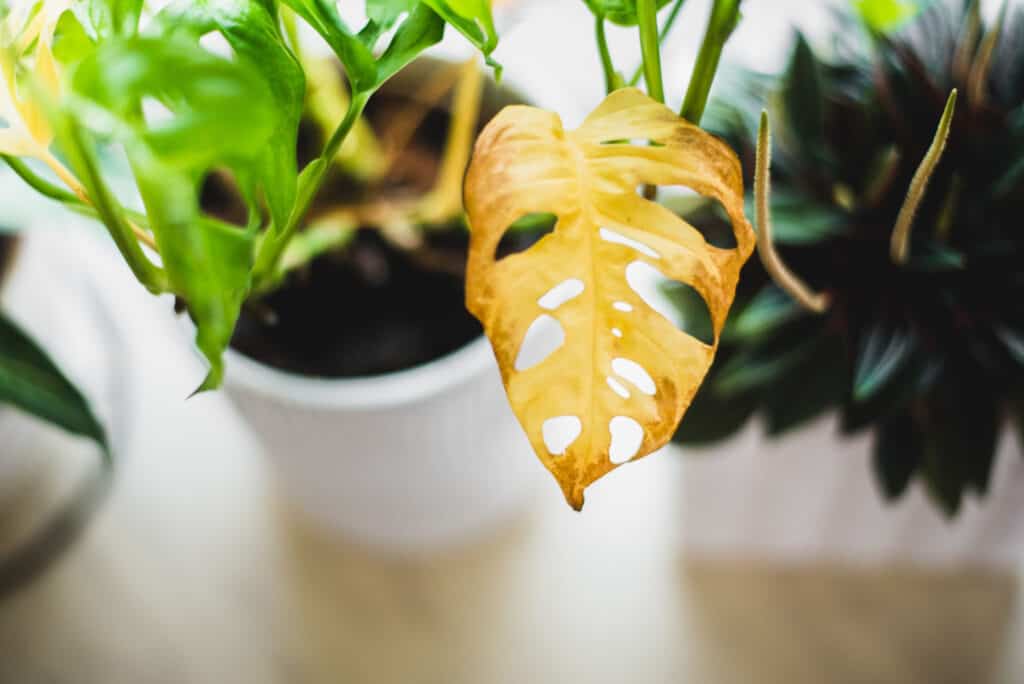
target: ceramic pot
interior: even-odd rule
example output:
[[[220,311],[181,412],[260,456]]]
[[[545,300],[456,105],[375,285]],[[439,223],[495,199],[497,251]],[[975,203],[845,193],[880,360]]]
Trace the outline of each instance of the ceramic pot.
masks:
[[[871,460],[872,436],[868,433],[851,438],[842,436],[835,415],[821,419],[780,439],[769,439],[756,419],[726,443],[710,448],[684,450],[682,491],[682,551],[692,557],[734,559],[789,563],[834,563],[871,566],[906,565],[946,568],[976,567],[1010,571],[1024,558],[1024,460],[1017,433],[1007,428],[1001,436],[989,492],[984,499],[968,495],[957,518],[949,521],[929,497],[922,482],[916,480],[902,499],[887,504],[876,483]]]

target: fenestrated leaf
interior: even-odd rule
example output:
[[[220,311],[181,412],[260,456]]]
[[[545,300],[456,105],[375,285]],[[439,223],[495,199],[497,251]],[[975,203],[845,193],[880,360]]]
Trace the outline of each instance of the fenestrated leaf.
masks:
[[[506,108],[487,127],[478,140],[465,187],[471,238],[467,283],[467,306],[482,322],[494,348],[510,400],[539,458],[558,480],[571,506],[582,507],[584,488],[625,461],[651,453],[669,440],[710,366],[734,293],[740,269],[754,248],[755,236],[743,213],[742,171],[736,155],[724,144],[633,88],[613,92],[576,131],[566,131],[557,115],[523,105]],[[710,346],[677,329],[644,301],[627,281],[627,267],[638,261],[695,288],[707,302],[717,343]],[[683,185],[720,202],[730,214],[738,247],[726,250],[708,245],[699,231],[666,209],[637,195],[636,188],[642,184]],[[554,231],[525,252],[495,262],[495,249],[509,226],[523,216],[547,211],[559,217]],[[547,316],[564,330],[564,345],[530,368],[517,360],[531,324]],[[554,420],[580,428],[564,450],[548,447],[544,436]],[[575,297],[552,303],[551,291],[567,281],[577,281]],[[628,444],[621,431],[613,440],[612,422],[632,430],[638,444]],[[656,145],[623,143],[637,139]]]
[[[108,447],[104,430],[92,411],[87,400],[40,347],[12,321],[0,313],[0,404],[9,404],[30,414],[55,425],[71,433],[91,439],[105,451]]]

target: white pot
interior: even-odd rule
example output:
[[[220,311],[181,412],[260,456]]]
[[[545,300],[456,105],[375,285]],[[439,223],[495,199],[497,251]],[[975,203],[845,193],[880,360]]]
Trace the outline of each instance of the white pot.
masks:
[[[302,377],[275,370],[232,351],[227,358],[226,389],[243,416],[262,441],[290,499],[311,520],[354,541],[393,552],[419,552],[471,541],[526,508],[532,493],[545,477],[508,405],[491,349],[482,337],[458,351],[421,367],[371,378],[333,380]]]
[[[719,447],[685,450],[682,487],[682,547],[689,556],[791,563],[824,562],[871,566],[914,565],[933,567],[975,566],[998,570],[1012,570],[1024,557],[1024,463],[1016,431],[1006,430],[1000,441],[989,493],[983,500],[967,496],[957,518],[949,522],[929,498],[922,483],[916,479],[904,497],[892,504],[885,503],[876,484],[871,462],[871,435],[866,433],[852,439],[841,436],[836,416],[821,419],[783,439],[770,440],[757,420]]]

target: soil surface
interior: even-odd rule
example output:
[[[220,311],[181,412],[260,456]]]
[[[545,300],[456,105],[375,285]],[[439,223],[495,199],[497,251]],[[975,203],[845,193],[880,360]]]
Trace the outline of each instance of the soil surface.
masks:
[[[344,250],[324,255],[290,276],[280,289],[244,307],[231,347],[265,364],[301,375],[334,378],[369,376],[398,371],[434,360],[466,345],[482,333],[481,325],[465,309],[464,273],[469,233],[460,222],[428,230],[424,246],[411,252],[398,249],[371,229],[361,229]],[[329,179],[310,212],[310,219],[338,204],[385,196],[399,198],[422,193],[432,185],[438,169],[449,118],[444,106],[431,109],[385,181],[370,190],[338,176]],[[208,181],[202,201],[207,210],[237,224],[244,223],[244,209],[225,188]],[[366,114],[378,133],[408,101],[391,90],[377,94]],[[306,125],[300,132],[298,155],[301,165],[319,149],[319,135]],[[480,127],[511,99],[508,94],[496,96],[492,85],[490,95],[485,95]],[[499,253],[522,250],[538,238],[519,234],[504,241]]]

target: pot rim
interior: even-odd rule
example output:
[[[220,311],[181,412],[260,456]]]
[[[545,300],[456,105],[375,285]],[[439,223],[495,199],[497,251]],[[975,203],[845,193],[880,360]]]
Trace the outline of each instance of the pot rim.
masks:
[[[225,383],[230,388],[241,389],[284,405],[313,409],[376,410],[424,401],[463,385],[496,366],[489,342],[484,336],[480,336],[458,349],[432,361],[395,372],[371,376],[351,378],[330,378],[300,375],[272,367],[230,348],[225,351]],[[183,317],[193,331],[191,321]]]

